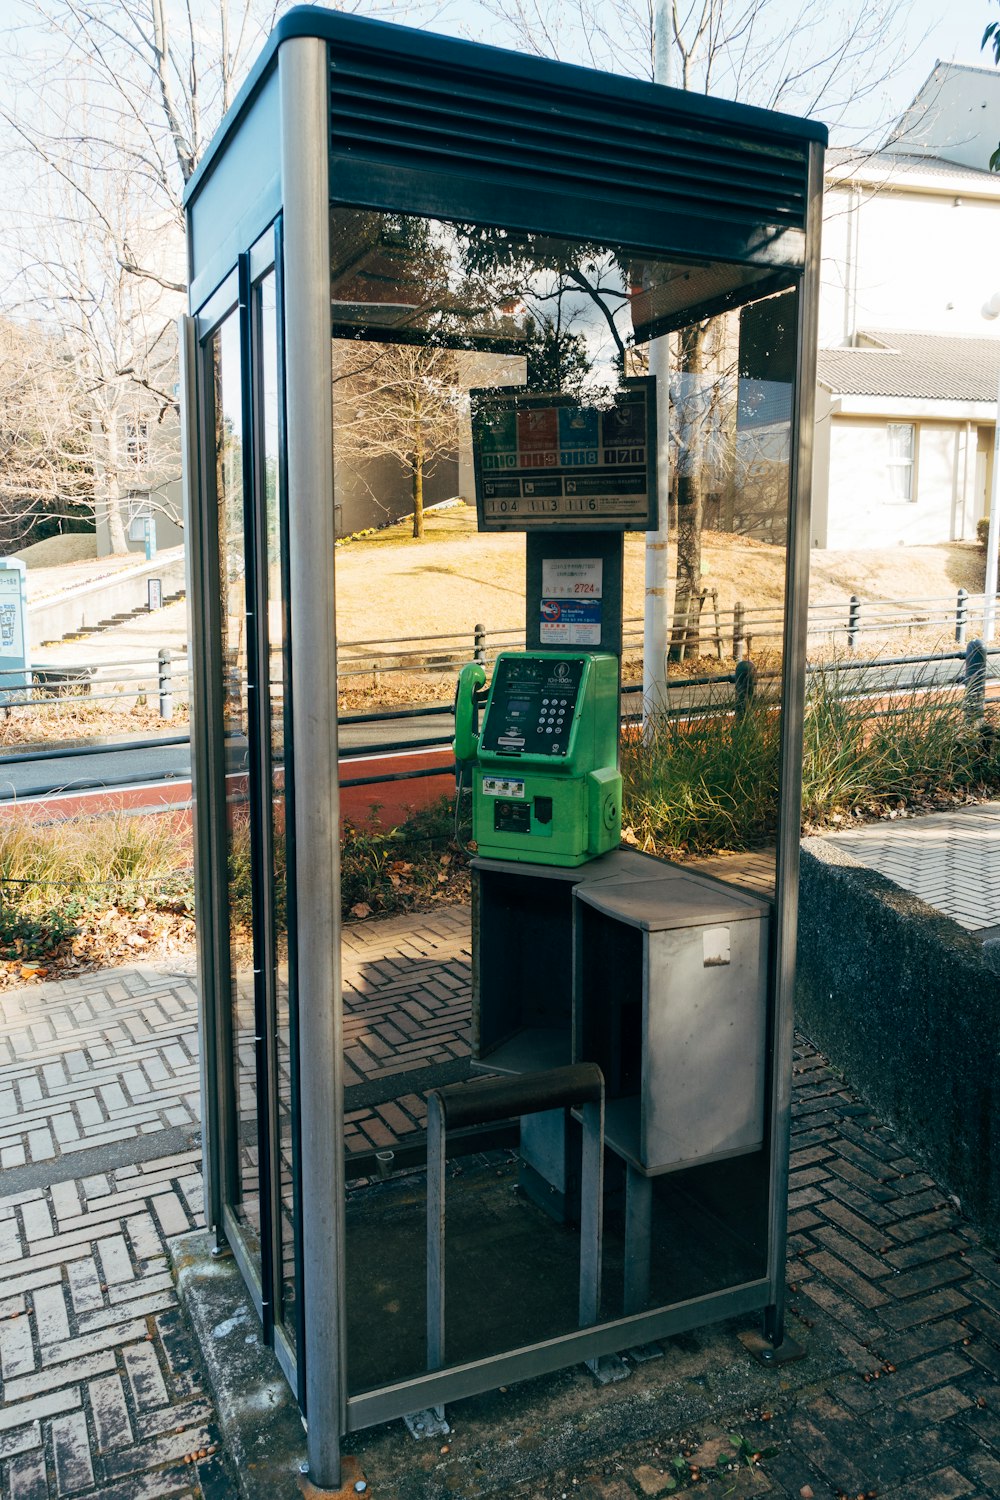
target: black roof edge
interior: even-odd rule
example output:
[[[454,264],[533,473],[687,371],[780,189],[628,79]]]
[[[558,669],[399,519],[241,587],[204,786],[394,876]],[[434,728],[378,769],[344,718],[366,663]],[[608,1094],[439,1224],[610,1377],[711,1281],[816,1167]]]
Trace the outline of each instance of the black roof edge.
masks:
[[[307,4],[293,7],[277,22],[239,93],[217,129],[200,163],[184,188],[185,207],[197,191],[272,66],[279,47],[288,39],[309,36],[405,57],[503,77],[513,76],[549,89],[574,89],[613,101],[674,108],[692,118],[767,135],[828,144],[828,127],[817,121],[577,65],[557,61],[370,18],[360,17]]]

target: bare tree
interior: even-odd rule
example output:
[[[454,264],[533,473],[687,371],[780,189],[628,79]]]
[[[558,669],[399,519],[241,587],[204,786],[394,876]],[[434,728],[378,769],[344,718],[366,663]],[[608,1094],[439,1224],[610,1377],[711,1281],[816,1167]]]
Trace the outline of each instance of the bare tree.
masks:
[[[64,523],[81,522],[92,512],[94,493],[93,473],[84,436],[85,412],[79,369],[71,349],[45,328],[0,319],[0,549],[11,550],[24,544],[41,523],[58,530]]]
[[[17,307],[57,334],[42,346],[56,361],[52,379],[65,368],[68,348],[75,378],[73,411],[80,422],[79,441],[92,476],[94,512],[106,522],[112,552],[127,552],[129,520],[138,507],[146,512],[169,509],[168,485],[179,477],[176,425],[174,316],[177,297],[168,283],[177,275],[180,245],[147,215],[144,186],[130,171],[127,154],[112,172],[101,155],[80,141],[72,175],[55,158],[5,237],[18,266]],[[134,275],[127,262],[134,251],[162,272],[158,280]]]
[[[586,62],[595,67],[663,80],[664,62],[655,67],[659,40],[670,81],[682,88],[722,95],[760,106],[820,115],[831,124],[842,124],[849,108],[855,137],[869,137],[881,111],[881,92],[892,70],[901,66],[920,39],[907,32],[909,5],[889,0],[861,0],[853,7],[836,11],[804,0],[626,0],[482,0],[486,8],[509,28],[518,45],[537,54]],[[679,468],[671,478],[677,531],[676,592],[669,655],[674,661],[697,652],[701,600],[701,546],[706,478],[704,471],[705,412],[699,395],[704,369],[706,325],[698,324],[678,335],[674,388],[688,392],[678,415],[683,431]],[[858,109],[867,103],[877,118],[857,123]],[[666,38],[656,36],[657,23],[668,28]],[[700,413],[692,420],[692,401]]]
[[[849,108],[856,115],[860,103],[870,100],[876,117],[850,130],[862,136],[881,123],[881,92],[892,71],[901,67],[922,38],[907,30],[910,4],[884,0],[861,0],[853,7],[835,9],[795,0],[648,0],[482,0],[486,9],[508,27],[519,47],[537,54],[584,62],[597,68],[653,78],[658,11],[669,26],[667,54],[671,82],[682,88],[721,95],[760,106],[821,115],[829,123],[840,124]]]
[[[0,71],[5,86],[0,118],[32,148],[38,161],[72,175],[79,150],[111,171],[125,169],[132,180],[143,184],[150,216],[164,233],[170,220],[183,233],[183,191],[274,23],[296,0],[16,0],[16,21],[3,28],[4,58]],[[123,264],[134,273],[181,294],[185,290],[184,277],[169,277],[132,241],[122,247]],[[396,11],[394,0],[342,0],[332,8],[375,15]],[[415,0],[408,13],[422,15],[429,7]]]
[[[21,185],[18,216],[9,216],[0,234],[13,275],[5,300],[7,310],[47,321],[73,342],[91,404],[87,428],[99,505],[106,511],[113,549],[125,549],[129,494],[146,491],[154,508],[166,505],[164,465],[176,413],[176,356],[173,329],[185,292],[183,190],[269,30],[289,0],[17,0],[12,19],[4,28],[1,66],[4,177]]]
[[[387,458],[397,461],[409,478],[413,505],[413,538],[422,537],[424,480],[440,459],[457,452],[459,435],[458,422],[462,393],[456,354],[445,348],[412,344],[357,344],[338,341],[335,347],[335,432],[338,457],[356,469],[373,460]]]

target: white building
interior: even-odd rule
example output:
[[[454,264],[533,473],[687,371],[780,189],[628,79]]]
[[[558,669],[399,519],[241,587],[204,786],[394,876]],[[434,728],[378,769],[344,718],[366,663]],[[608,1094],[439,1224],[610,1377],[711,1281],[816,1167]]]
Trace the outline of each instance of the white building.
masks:
[[[1000,287],[1000,177],[987,168],[1000,139],[1000,71],[939,63],[881,150],[868,154],[829,152],[824,220],[813,526],[813,545],[836,548],[975,539],[977,520],[987,512],[1000,364],[1000,321],[985,321],[981,308]]]

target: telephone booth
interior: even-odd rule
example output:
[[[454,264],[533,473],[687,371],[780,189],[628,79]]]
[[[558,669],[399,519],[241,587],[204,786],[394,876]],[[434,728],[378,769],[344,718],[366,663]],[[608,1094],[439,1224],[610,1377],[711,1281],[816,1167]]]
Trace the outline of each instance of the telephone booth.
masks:
[[[307,1424],[310,1478],[336,1487],[343,1435],[400,1416],[427,1430],[447,1402],[584,1360],[592,1365],[720,1318],[763,1319],[766,1355],[787,1353],[783,1284],[815,330],[824,128],[808,121],[306,6],[282,18],[186,191],[191,309],[182,326],[206,1197],[209,1226],[234,1256]],[[408,993],[406,956],[377,1016],[342,989],[335,544],[349,494],[389,482],[375,431],[376,391],[419,415],[410,447],[443,420],[483,530],[525,532],[526,656],[495,673],[496,730],[479,681],[470,685],[483,851],[475,862],[471,1007],[454,964],[440,993],[464,1042],[448,1055],[417,1046],[437,1024]],[[692,776],[720,734],[740,766],[738,797],[761,807],[759,836],[749,857],[702,858],[697,820],[668,862],[619,846],[618,723],[622,707],[623,605],[642,532],[654,528],[669,513],[674,665],[660,727]],[[632,729],[623,741],[637,798],[678,800],[641,760],[650,737]],[[353,1122],[377,1106],[391,1149],[358,1142]],[[511,760],[526,713],[536,754],[532,781]],[[360,1039],[371,1067],[362,1079],[345,1055]],[[414,464],[393,458],[397,486]]]

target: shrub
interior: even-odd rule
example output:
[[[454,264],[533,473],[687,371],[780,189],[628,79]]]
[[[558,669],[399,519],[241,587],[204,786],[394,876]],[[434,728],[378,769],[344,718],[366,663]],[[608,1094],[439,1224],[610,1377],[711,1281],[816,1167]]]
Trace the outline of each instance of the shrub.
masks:
[[[460,843],[456,844],[452,799],[445,797],[429,807],[413,812],[400,826],[387,830],[377,821],[377,808],[361,825],[344,820],[341,841],[341,909],[345,917],[361,904],[371,911],[387,913],[411,909],[418,899],[426,899],[445,883],[453,865],[462,866],[465,862],[462,846],[471,834],[468,827],[459,827]],[[252,884],[249,821],[245,809],[235,809],[230,827],[229,864],[230,908],[236,924],[249,931],[252,923]],[[285,925],[286,879],[283,842],[275,843],[274,893],[276,921],[280,932]]]
[[[773,831],[778,786],[779,716],[765,704],[755,705],[739,719],[722,708],[685,720],[663,716],[653,720],[648,734],[623,740],[622,769],[624,788],[623,820],[642,847],[664,853],[704,854],[722,849],[744,849],[764,841]]]
[[[28,915],[6,902],[0,909],[0,959],[6,960],[46,958],[76,934],[76,929],[64,911],[49,910],[38,914]]]
[[[118,814],[109,817],[67,818],[48,825],[10,817],[0,825],[0,881],[7,899],[26,915],[50,913],[57,901],[59,910],[71,918],[94,905],[127,904],[154,888],[170,889],[185,882],[191,859],[190,832],[171,817]]]
[[[453,800],[445,796],[431,806],[412,813],[401,826],[387,830],[378,825],[375,809],[364,825],[344,822],[341,847],[341,907],[345,917],[361,906],[384,913],[409,909],[446,886],[452,873],[467,864],[464,848],[472,831],[460,824],[456,843]]]
[[[846,678],[829,669],[809,674],[803,737],[803,820],[814,825],[857,812],[877,813],[888,807],[959,795],[973,788],[995,788],[1000,782],[1000,722],[989,715],[981,726],[968,722],[960,695],[935,685],[917,694],[885,681],[885,671],[879,670],[877,694],[848,695]],[[780,711],[760,693],[738,719],[729,704],[704,705],[695,717],[655,719],[644,738],[637,736],[623,742],[624,822],[639,846],[666,854],[701,854],[752,849],[774,838],[777,824]]]

